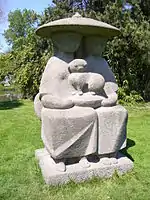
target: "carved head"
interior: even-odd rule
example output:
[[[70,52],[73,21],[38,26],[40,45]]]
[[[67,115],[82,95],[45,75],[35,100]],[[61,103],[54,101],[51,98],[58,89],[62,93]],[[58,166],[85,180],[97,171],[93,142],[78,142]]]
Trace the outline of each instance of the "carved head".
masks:
[[[53,40],[54,48],[55,46],[57,50],[58,48],[58,51],[66,53],[74,53],[79,47],[82,37],[80,34],[72,32],[62,32],[58,33],[53,33],[52,38],[52,42]]]
[[[105,48],[107,42],[107,38],[96,36],[87,36],[86,38],[85,36],[84,45],[86,52],[87,55],[100,56],[101,56]]]
[[[69,69],[70,73],[79,72],[85,72],[86,70],[87,62],[85,60],[81,59],[75,59],[69,63]]]

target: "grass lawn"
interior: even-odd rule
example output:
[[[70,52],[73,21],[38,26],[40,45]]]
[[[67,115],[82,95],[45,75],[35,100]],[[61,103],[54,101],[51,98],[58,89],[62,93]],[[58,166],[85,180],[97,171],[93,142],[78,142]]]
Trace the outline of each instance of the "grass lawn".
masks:
[[[45,185],[41,173],[34,155],[34,151],[38,148],[43,147],[40,137],[40,122],[35,116],[33,108],[33,102],[29,101],[21,101],[14,103],[0,103],[0,200],[75,200],[150,200],[150,103],[145,106],[127,108],[129,112],[128,135],[128,143],[127,156],[134,158],[134,167],[133,171],[125,175],[118,177],[116,174],[113,178],[105,180],[96,179],[80,184],[70,183],[64,186],[52,187]]]

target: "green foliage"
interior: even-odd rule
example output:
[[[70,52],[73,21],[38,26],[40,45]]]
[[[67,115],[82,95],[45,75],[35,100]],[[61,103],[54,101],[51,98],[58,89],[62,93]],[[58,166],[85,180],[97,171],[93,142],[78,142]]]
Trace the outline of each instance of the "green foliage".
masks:
[[[42,74],[47,61],[48,61],[49,57],[51,57],[51,52],[48,52],[47,50],[44,52],[37,52],[33,46],[26,46],[23,51],[19,54],[18,54],[16,58],[17,60],[18,61],[16,66],[20,65],[19,66],[19,67],[16,71],[16,82],[20,87],[23,96],[29,98],[29,97],[33,97],[37,94]]]
[[[148,0],[141,0],[140,3],[141,11],[142,9],[143,13],[147,18],[148,19],[150,19],[150,1]]]
[[[134,90],[138,92],[143,98],[148,99],[147,88],[148,83],[149,85],[150,75],[150,34],[150,25],[148,21],[147,22],[142,13],[138,4],[133,4],[133,9],[129,10],[122,11],[123,7],[122,4],[116,3],[110,4],[106,8],[104,14],[99,17],[102,20],[118,27],[120,27],[122,35],[116,37],[111,41],[109,41],[105,52],[105,57],[106,57],[116,76],[119,86],[122,87],[123,85],[123,81],[126,80],[129,82],[129,89],[130,91]]]
[[[13,73],[15,82],[15,85],[17,85],[22,93],[24,98],[34,97],[38,91],[41,76],[47,61],[51,57],[52,51],[52,47],[50,44],[51,42],[40,38],[35,35],[35,25],[38,21],[38,17],[36,13],[32,11],[24,9],[21,13],[20,9],[10,13],[9,18],[10,23],[9,28],[5,33],[5,37],[8,42],[12,44],[12,50],[7,56],[11,57],[12,63],[9,62],[9,64],[4,63],[5,68],[6,70],[8,65],[8,71],[2,70],[1,75],[6,75],[9,73]],[[2,55],[3,60],[8,60],[3,56]],[[20,19],[24,21],[21,23]]]
[[[5,38],[8,43],[12,45],[13,48],[21,47],[24,43],[25,39],[28,35],[31,29],[36,25],[37,21],[37,15],[33,10],[29,10],[25,9],[22,11],[17,9],[17,10],[14,11],[9,13],[8,18],[9,23],[9,27],[4,33]]]
[[[122,105],[126,104],[135,105],[136,103],[140,103],[144,102],[144,100],[141,95],[137,93],[137,92],[133,90],[134,91],[130,91],[129,84],[127,80],[123,81],[123,86],[119,88],[118,93],[119,103],[124,104]]]
[[[4,90],[4,87],[1,83],[0,86],[0,91]]]
[[[13,58],[11,53],[7,53],[5,54],[0,54],[0,82],[3,81],[6,75],[12,75],[13,73]]]

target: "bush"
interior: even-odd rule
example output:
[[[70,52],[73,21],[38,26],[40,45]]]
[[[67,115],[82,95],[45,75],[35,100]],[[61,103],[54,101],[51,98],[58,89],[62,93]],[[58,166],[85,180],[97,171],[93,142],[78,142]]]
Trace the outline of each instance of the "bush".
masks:
[[[144,102],[144,100],[142,96],[134,90],[130,91],[129,89],[129,85],[127,80],[126,80],[124,81],[123,82],[123,87],[119,87],[118,93],[119,103],[125,105],[125,104],[129,104],[132,105],[137,103]]]
[[[0,85],[0,91],[3,91],[5,87],[1,84]]]

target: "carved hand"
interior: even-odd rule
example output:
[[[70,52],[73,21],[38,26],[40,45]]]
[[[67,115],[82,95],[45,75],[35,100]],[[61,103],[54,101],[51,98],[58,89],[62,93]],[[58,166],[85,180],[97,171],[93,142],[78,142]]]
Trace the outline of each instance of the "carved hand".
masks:
[[[72,95],[74,96],[70,97],[72,101],[73,101],[76,106],[87,107],[97,108],[101,106],[101,101],[102,101],[104,97],[99,96],[97,95],[93,95],[88,92],[89,93],[85,93],[81,96],[77,95]]]
[[[74,104],[72,100],[68,99],[64,99],[48,94],[44,95],[41,99],[42,104],[45,108],[56,109],[68,109],[74,106]]]
[[[118,95],[115,93],[111,93],[113,94],[109,94],[108,97],[108,98],[103,99],[101,103],[101,106],[105,107],[109,107],[117,105],[116,104],[118,99]]]

